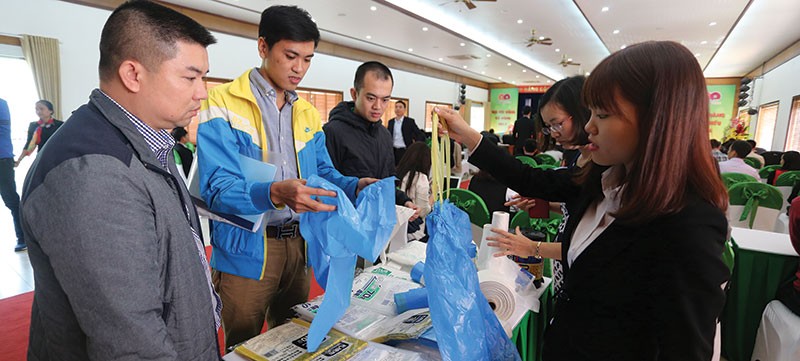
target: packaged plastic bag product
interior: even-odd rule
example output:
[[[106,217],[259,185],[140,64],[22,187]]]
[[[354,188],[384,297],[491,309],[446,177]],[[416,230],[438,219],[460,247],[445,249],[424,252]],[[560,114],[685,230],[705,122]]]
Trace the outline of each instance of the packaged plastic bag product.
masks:
[[[317,281],[327,292],[317,315],[311,325],[308,337],[308,352],[316,351],[326,334],[345,312],[349,305],[357,255],[374,261],[385,247],[396,221],[394,198],[394,178],[383,179],[364,188],[359,194],[355,207],[340,188],[317,176],[310,176],[307,181],[308,186],[337,192],[337,197],[319,197],[320,202],[337,206],[333,212],[303,212],[300,217],[300,230],[307,244],[307,253]]]
[[[470,257],[468,251],[472,245],[468,215],[447,201],[435,203],[433,212],[425,219],[430,235],[427,247],[424,276],[432,320],[439,349],[444,360],[521,360],[518,352],[507,336],[485,297],[479,287],[477,270]]]

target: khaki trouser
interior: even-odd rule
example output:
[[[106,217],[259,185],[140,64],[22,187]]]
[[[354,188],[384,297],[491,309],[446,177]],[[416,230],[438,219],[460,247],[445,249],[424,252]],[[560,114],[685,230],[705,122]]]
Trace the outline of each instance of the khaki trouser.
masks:
[[[250,279],[214,270],[212,276],[212,282],[222,301],[222,325],[225,336],[226,349],[260,334],[266,317],[268,327],[274,327],[283,323],[289,318],[293,317],[292,306],[308,301],[310,283],[306,266],[304,241],[301,237],[280,239],[268,238],[266,270],[262,280]]]

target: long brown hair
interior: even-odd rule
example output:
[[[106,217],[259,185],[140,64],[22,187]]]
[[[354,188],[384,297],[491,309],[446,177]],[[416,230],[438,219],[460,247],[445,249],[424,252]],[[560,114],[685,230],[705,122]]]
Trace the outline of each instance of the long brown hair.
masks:
[[[708,134],[708,98],[704,76],[696,59],[688,49],[678,43],[667,41],[651,41],[630,46],[607,57],[592,72],[584,86],[582,96],[587,106],[621,114],[615,98],[619,96],[634,104],[639,124],[639,140],[631,170],[627,168],[620,208],[615,217],[629,223],[642,223],[662,215],[678,212],[687,204],[689,194],[699,197],[724,211],[728,208],[727,192],[715,169],[716,164],[710,154],[711,150]]]
[[[418,175],[418,173],[427,175],[431,168],[431,150],[424,142],[413,142],[407,149],[400,161],[397,167],[397,186],[399,187],[407,175],[409,176],[404,192],[409,193],[412,189],[414,180]]]

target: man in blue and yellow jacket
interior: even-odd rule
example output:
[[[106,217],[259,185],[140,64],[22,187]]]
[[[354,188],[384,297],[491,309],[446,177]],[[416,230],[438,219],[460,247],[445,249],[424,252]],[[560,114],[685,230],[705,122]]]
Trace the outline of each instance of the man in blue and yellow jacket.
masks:
[[[212,281],[223,302],[222,318],[226,346],[230,347],[259,334],[266,318],[270,328],[284,322],[291,315],[290,306],[307,301],[309,288],[304,242],[299,232],[298,213],[309,211],[331,211],[336,208],[314,200],[318,196],[335,196],[334,192],[307,187],[304,179],[315,174],[339,186],[354,201],[356,192],[376,179],[344,177],[332,166],[327,150],[318,112],[311,104],[297,96],[295,90],[308,69],[319,39],[319,31],[307,12],[297,7],[273,6],[263,11],[259,29],[258,49],[262,62],[261,66],[247,71],[234,81],[211,89],[201,109],[197,140],[200,193],[212,211],[230,214],[266,214],[264,232],[255,233],[220,222],[212,223]],[[240,161],[241,156],[264,161],[276,166],[274,181],[260,182],[246,179]]]

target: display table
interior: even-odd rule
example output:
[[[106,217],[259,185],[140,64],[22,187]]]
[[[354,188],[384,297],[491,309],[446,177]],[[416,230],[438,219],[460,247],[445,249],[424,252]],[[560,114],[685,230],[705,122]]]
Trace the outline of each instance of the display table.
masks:
[[[725,308],[721,317],[722,331],[722,355],[729,361],[749,361],[751,356],[763,310],[768,303],[773,300],[780,285],[789,280],[797,269],[800,259],[792,246],[788,234],[761,231],[734,227],[732,231],[733,245],[735,253],[734,270],[730,281]]]

